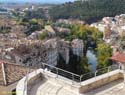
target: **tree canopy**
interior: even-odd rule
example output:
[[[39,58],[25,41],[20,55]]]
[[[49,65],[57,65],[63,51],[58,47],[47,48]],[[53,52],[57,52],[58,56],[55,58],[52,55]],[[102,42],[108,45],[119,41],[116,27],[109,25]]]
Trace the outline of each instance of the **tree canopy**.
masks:
[[[101,44],[98,44],[97,50],[98,54],[97,54],[98,68],[108,67],[107,66],[111,65],[109,61],[108,62],[109,59],[112,55],[112,50],[109,44],[103,43],[99,43]]]
[[[38,39],[42,40],[46,38],[48,35],[48,33],[46,32],[44,32],[38,35]]]
[[[52,7],[49,11],[51,18],[55,20],[56,19],[65,18],[63,19],[71,18],[75,18],[79,19],[84,20],[89,23],[90,23],[97,20],[102,18],[106,16],[113,16],[121,14],[125,12],[125,0],[77,0],[79,1],[65,3],[66,4],[59,5]]]

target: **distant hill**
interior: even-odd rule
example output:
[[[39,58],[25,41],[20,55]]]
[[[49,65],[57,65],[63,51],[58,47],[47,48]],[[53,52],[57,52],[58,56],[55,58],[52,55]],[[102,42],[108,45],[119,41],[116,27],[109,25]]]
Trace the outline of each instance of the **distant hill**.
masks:
[[[18,4],[16,3],[21,4],[22,2],[22,4],[26,3],[39,4],[61,4],[69,1],[73,2],[75,0],[0,0],[0,3],[9,3],[7,4],[11,3],[15,3]]]
[[[84,20],[89,23],[94,22],[92,21],[96,21],[102,18],[102,17],[109,16],[113,16],[118,15],[124,13],[125,13],[125,0],[82,0],[83,1],[79,0],[80,1],[70,2],[63,4],[52,7],[49,11],[49,13],[52,19],[55,20],[61,18],[67,19],[68,18],[75,18],[79,19]]]

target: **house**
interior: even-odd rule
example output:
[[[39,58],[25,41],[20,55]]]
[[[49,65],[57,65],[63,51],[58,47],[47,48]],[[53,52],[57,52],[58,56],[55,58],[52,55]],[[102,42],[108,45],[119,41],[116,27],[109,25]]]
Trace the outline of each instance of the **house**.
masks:
[[[34,69],[30,69],[30,68],[14,64],[15,63],[10,63],[6,61],[0,60],[0,91],[1,95],[3,94],[6,95],[14,95],[11,93],[15,93],[16,88],[18,81],[22,78],[27,75],[27,73],[34,71]]]
[[[56,23],[60,23],[69,24],[81,24],[81,25],[85,24],[85,22],[81,20],[77,19],[60,19],[56,21]]]
[[[70,35],[71,34],[71,30],[67,28],[58,27],[54,27],[55,30],[57,35]]]
[[[49,39],[51,40],[48,40],[44,42],[37,40],[39,41],[33,41],[27,44],[27,43],[20,44],[20,45],[16,47],[12,50],[9,52],[8,53],[8,54],[13,61],[14,62],[18,64],[29,66],[34,67],[32,66],[39,67],[42,65],[42,61],[43,62],[50,65],[55,66],[57,65],[57,58],[58,54],[56,45],[56,41],[53,39]]]
[[[45,26],[45,28],[39,31],[34,31],[36,32],[31,33],[31,35],[30,35],[26,38],[33,40],[39,39],[39,35],[42,34],[47,34],[45,35],[46,37],[44,38],[54,38],[56,35],[56,33],[53,27],[48,25],[49,26]]]
[[[89,26],[94,27],[98,29],[99,31],[104,32],[107,26],[106,24],[100,23],[94,23]]]

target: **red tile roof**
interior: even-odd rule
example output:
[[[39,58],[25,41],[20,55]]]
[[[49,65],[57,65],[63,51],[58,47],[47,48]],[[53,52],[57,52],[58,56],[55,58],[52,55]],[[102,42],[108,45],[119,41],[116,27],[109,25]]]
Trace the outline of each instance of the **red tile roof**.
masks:
[[[9,85],[15,82],[24,77],[27,73],[27,72],[32,72],[33,70],[33,69],[26,67],[20,65],[14,64],[1,60],[0,61],[0,85]],[[4,79],[4,75],[5,73],[5,80]],[[3,68],[2,66],[3,63]],[[28,70],[30,69],[30,71]],[[3,73],[4,70],[4,74]],[[5,81],[6,80],[6,83]]]
[[[116,54],[109,59],[111,59],[118,62],[125,63],[125,54],[124,53],[116,52],[118,53],[114,53]]]
[[[6,62],[2,60],[0,60],[0,64],[6,64]]]

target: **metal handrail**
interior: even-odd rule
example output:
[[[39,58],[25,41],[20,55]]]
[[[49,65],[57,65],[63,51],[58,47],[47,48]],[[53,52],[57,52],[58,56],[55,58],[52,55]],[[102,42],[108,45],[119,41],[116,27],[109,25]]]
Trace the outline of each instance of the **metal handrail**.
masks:
[[[94,72],[89,72],[85,74],[79,75],[65,70],[61,69],[57,67],[52,66],[45,63],[42,63],[42,64],[51,68],[52,68],[56,69],[57,73],[55,74],[60,74],[58,73],[59,71],[59,70],[71,75],[71,76],[75,77],[73,76],[79,77],[79,79],[84,76],[94,74],[94,76],[96,72],[97,74],[97,72],[102,71],[107,69],[107,72],[109,72],[109,68],[113,68],[111,67],[116,66],[116,65],[109,66],[101,69],[99,69]],[[118,69],[119,69],[119,68],[118,67]],[[111,69],[111,71],[112,71],[112,70]],[[95,77],[96,77],[96,76],[95,75]]]
[[[109,68],[110,69],[112,70],[111,71],[115,70],[111,68],[113,68],[116,66],[117,68],[115,69],[119,69],[119,65],[112,65],[101,69],[99,69],[94,72],[89,72],[85,74],[79,75],[76,74],[68,71],[66,71],[62,69],[49,65],[45,63],[43,63],[43,65],[48,66],[51,68],[55,68],[57,71],[57,73],[59,76],[58,71],[59,70],[65,72],[69,74],[71,74],[71,76],[72,84],[76,82],[76,83],[80,83],[81,86],[81,82],[85,81],[85,80],[90,79],[95,77],[95,79],[98,75],[96,74],[100,71],[104,71],[104,69],[108,70],[105,72],[110,72]],[[27,73],[25,81],[25,85],[23,93],[23,95],[25,95],[25,93],[27,90],[27,83],[29,74],[31,69],[29,69],[29,71]],[[78,77],[79,81],[80,82],[75,81],[75,76]],[[86,78],[88,79],[82,80],[82,78],[83,78],[88,75],[89,77]],[[35,67],[34,72],[36,69]],[[102,72],[101,76],[103,74]],[[91,78],[90,76],[91,74]],[[44,70],[44,69],[43,68],[43,70]],[[37,72],[36,71],[36,73],[37,73]]]
[[[55,67],[51,65],[45,64],[47,63],[41,63],[43,64],[50,67],[54,68],[59,70],[70,74],[73,75],[80,77],[80,75],[67,71],[57,67]]]
[[[96,77],[105,73],[107,73],[114,70],[119,69],[119,66],[117,65],[112,65],[101,69],[99,69],[94,72],[89,72],[85,74],[82,74],[80,78],[80,81],[85,81],[83,80],[81,79],[84,77],[86,77],[86,79],[84,80],[89,79],[95,77]],[[115,67],[116,66],[118,68],[113,69],[111,69]],[[100,71],[101,73],[99,75],[98,74]],[[103,72],[101,72],[101,71],[102,71]],[[105,71],[105,72],[104,73],[104,71]],[[88,76],[87,77],[87,75],[88,75]],[[91,75],[91,76],[90,77],[90,75]]]

